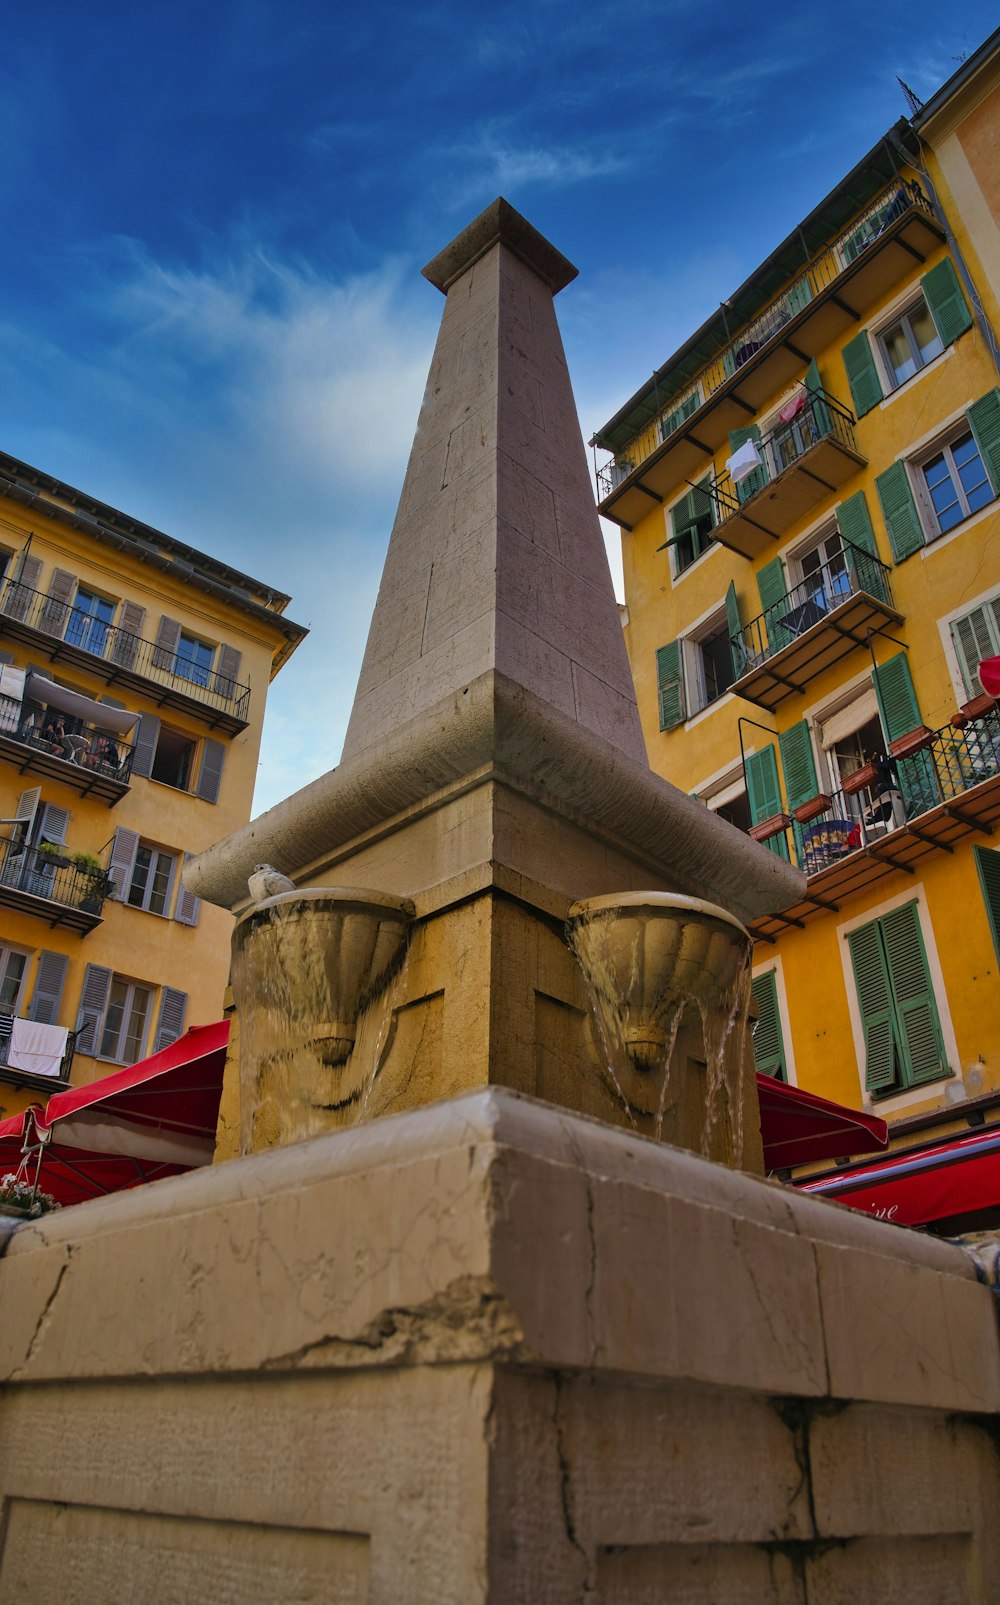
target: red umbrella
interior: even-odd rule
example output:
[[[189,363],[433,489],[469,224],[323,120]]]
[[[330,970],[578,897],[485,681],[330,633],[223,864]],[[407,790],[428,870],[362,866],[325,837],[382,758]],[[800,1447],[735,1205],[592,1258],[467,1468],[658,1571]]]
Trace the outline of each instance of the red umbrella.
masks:
[[[887,1122],[865,1112],[852,1109],[759,1073],[757,1077],[765,1169],[783,1169],[814,1161],[877,1151],[888,1147]]]
[[[994,656],[980,661],[978,672],[980,680],[984,690],[988,695],[996,697],[1000,696],[1000,656]]]

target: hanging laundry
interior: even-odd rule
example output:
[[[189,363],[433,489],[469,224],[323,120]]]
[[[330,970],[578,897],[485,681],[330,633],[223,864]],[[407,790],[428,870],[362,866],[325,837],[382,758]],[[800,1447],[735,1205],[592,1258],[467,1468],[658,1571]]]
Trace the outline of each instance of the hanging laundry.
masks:
[[[7,1062],[10,1068],[45,1076],[59,1076],[69,1036],[67,1028],[14,1017]]]
[[[763,461],[756,442],[752,439],[748,439],[727,460],[726,465],[734,484],[738,485],[756,469],[763,466]]]
[[[800,392],[779,411],[779,418],[782,423],[789,423],[805,408],[806,400],[804,393]]]

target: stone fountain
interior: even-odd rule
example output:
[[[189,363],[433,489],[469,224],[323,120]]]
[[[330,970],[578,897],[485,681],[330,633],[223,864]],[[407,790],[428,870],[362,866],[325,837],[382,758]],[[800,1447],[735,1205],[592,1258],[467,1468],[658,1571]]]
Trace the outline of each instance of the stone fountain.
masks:
[[[0,1600],[320,1602],[640,1605],[673,1597],[699,1605],[985,1601],[1000,1558],[996,1438],[982,1428],[1000,1401],[1000,1362],[992,1297],[962,1252],[764,1182],[745,1019],[748,945],[743,921],[796,896],[796,872],[650,773],[552,301],[575,270],[504,201],[495,202],[424,271],[447,298],[340,766],[189,866],[190,889],[235,911],[235,1024],[217,1157],[250,1156],[17,1229],[0,1269],[0,1490],[5,1498]],[[247,878],[267,861],[296,887],[254,905]]]

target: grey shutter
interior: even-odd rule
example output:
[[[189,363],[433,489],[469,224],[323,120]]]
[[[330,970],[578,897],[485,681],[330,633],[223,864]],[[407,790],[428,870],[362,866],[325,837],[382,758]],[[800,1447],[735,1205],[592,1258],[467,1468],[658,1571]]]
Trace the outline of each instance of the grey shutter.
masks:
[[[236,649],[224,643],[219,649],[218,664],[215,682],[217,694],[230,701],[235,695],[243,655]]]
[[[858,491],[837,507],[836,514],[838,527],[842,538],[858,550],[846,554],[858,588],[885,602],[889,600],[887,584],[880,564],[875,536],[864,491]]]
[[[187,889],[183,883],[183,870],[181,884],[173,917],[177,922],[190,926],[197,926],[200,916],[201,900]],[[184,858],[185,866],[192,855],[185,853]]]
[[[775,653],[794,639],[794,632],[781,622],[781,618],[788,608],[788,591],[783,563],[781,557],[776,557],[763,566],[758,572],[757,581],[764,617],[769,655]]]
[[[0,610],[7,616],[18,621],[24,620],[34,600],[38,582],[42,569],[42,561],[38,558],[30,555],[22,559],[19,576],[16,581],[12,576],[6,583]]]
[[[950,628],[968,699],[978,696],[982,688],[978,673],[980,663],[985,659],[1000,653],[1000,597],[971,611],[960,619],[952,621]]]
[[[140,718],[138,732],[134,739],[133,758],[131,770],[131,777],[150,775],[155,754],[160,730],[160,720],[156,715],[142,714]]]
[[[967,415],[994,492],[1000,496],[1000,390],[993,389],[968,408]]]
[[[42,950],[39,955],[38,963],[28,1018],[42,1024],[57,1024],[69,960],[67,955],[53,951]]]
[[[177,1040],[182,1032],[187,1003],[187,994],[169,987],[164,987],[160,1012],[153,1052],[158,1052]]]
[[[867,332],[862,332],[843,347],[842,356],[856,414],[859,419],[875,407],[882,398],[883,392]]]
[[[211,738],[205,738],[203,745],[202,758],[196,792],[199,797],[214,804],[218,799],[226,750],[223,744]]]
[[[173,670],[181,633],[181,623],[164,615],[161,619],[152,656],[153,666],[158,669]]]
[[[70,602],[76,590],[77,578],[74,573],[56,568],[53,572],[46,597],[38,620],[39,628],[52,635],[63,636],[70,612]]]
[[[947,347],[972,326],[972,318],[951,260],[946,257],[921,278],[921,286],[933,320],[943,344]]]
[[[900,460],[875,478],[875,483],[895,562],[899,562],[925,545],[925,537],[909,482],[905,464]]]
[[[39,839],[60,845],[65,843],[71,816],[69,811],[51,803],[46,803],[43,808],[38,833]]]
[[[656,650],[657,687],[660,729],[664,731],[672,729],[684,722],[686,714],[682,664],[681,642],[677,640]]]
[[[114,630],[110,656],[113,661],[123,667],[131,669],[134,665],[140,644],[140,639],[146,616],[146,609],[133,601],[126,601],[123,606],[120,625]]]
[[[758,1019],[752,1034],[752,1040],[755,1069],[758,1074],[768,1075],[781,1080],[785,1080],[785,1068],[782,1033],[776,986],[775,973],[771,971],[754,978],[751,984],[752,996],[758,1012]]]
[[[0,667],[12,665],[14,659],[14,652],[0,651]]]
[[[30,834],[41,796],[41,786],[28,789],[19,796],[15,811],[15,819],[25,824],[24,834],[25,840]]]
[[[119,826],[114,834],[109,864],[109,873],[114,886],[114,895],[120,901],[126,901],[130,887],[140,838],[138,833]]]
[[[111,969],[88,963],[85,972],[78,1015],[76,1048],[78,1052],[91,1056],[95,1055],[99,1046],[97,1035],[102,1024],[110,991],[113,973]]]

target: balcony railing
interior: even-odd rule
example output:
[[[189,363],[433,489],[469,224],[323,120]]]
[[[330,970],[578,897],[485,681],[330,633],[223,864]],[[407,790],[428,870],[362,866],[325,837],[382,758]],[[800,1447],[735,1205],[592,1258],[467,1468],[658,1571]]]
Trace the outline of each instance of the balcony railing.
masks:
[[[217,711],[229,721],[246,724],[250,693],[249,688],[172,650],[93,617],[9,577],[0,590],[0,622],[15,624],[48,637],[105,665],[105,679],[138,679]]]
[[[69,853],[57,848],[53,851],[45,851],[12,838],[0,838],[0,902],[32,912],[38,912],[52,924],[66,923],[80,929],[88,929],[100,922],[109,884],[106,872],[80,868]]]
[[[823,391],[804,390],[792,404],[799,409],[785,421],[781,421],[755,443],[762,463],[736,485],[728,468],[716,476],[710,489],[716,505],[717,528],[736,517],[763,492],[772,487],[768,502],[769,528],[774,525],[776,534],[790,519],[775,518],[775,484],[790,470],[824,443],[833,443],[861,461],[855,438],[853,414]],[[826,483],[816,482],[814,501],[828,493]],[[798,498],[790,512],[797,517],[800,510]],[[856,472],[857,462],[850,462],[847,474]]]
[[[37,708],[13,698],[0,695],[0,749],[9,742],[23,751],[24,768],[33,767],[64,780],[83,793],[93,791],[116,800],[128,789],[134,753],[133,742],[119,735],[112,735],[92,724],[67,716],[63,716],[64,736],[46,735],[46,718]]]
[[[738,679],[763,665],[793,645],[817,625],[833,620],[844,603],[862,594],[891,609],[893,605],[889,568],[877,556],[843,539],[840,553],[822,564],[731,638],[734,669]],[[849,645],[858,644],[855,635]]]
[[[49,1087],[55,1090],[63,1087],[68,1084],[75,1052],[76,1032],[70,1031],[67,1035],[66,1047],[60,1064],[58,1077],[52,1076],[40,1076],[9,1066],[10,1035],[0,1032],[0,1068],[8,1072],[6,1079],[16,1084],[21,1083],[40,1088]]]
[[[900,218],[914,210],[933,220],[933,210],[918,185],[900,180],[887,187],[852,221],[851,225],[815,257],[800,276],[738,332],[684,390],[669,397],[645,429],[619,454],[597,472],[599,500],[610,496],[634,469],[683,427],[687,419],[736,374],[742,366],[779,336],[783,328],[816,298],[831,288],[873,244]]]

